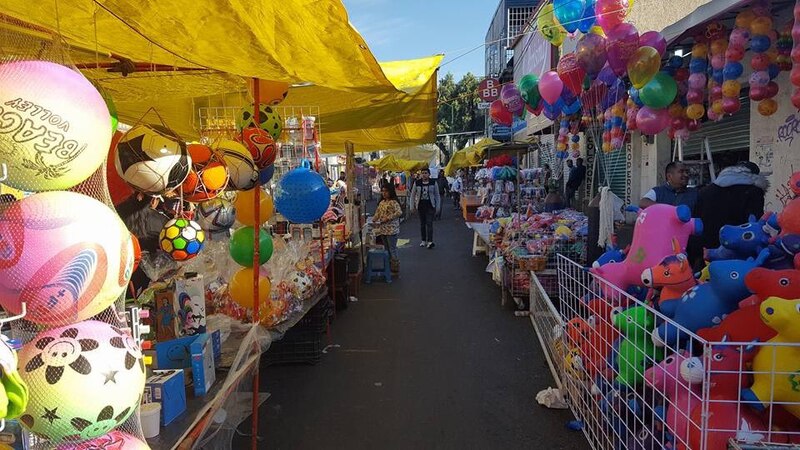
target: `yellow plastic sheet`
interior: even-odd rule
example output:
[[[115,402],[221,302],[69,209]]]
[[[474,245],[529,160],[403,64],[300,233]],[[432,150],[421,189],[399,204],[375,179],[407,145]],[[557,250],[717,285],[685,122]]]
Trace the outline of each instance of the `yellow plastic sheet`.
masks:
[[[464,168],[480,164],[486,153],[486,148],[495,145],[500,144],[500,142],[489,138],[484,138],[473,145],[455,152],[451,157],[445,169],[445,176],[453,176],[459,168]]]
[[[418,161],[402,159],[391,154],[380,158],[380,159],[368,162],[368,165],[375,167],[379,170],[383,171],[404,172],[410,172],[422,169],[428,167],[428,162],[424,161]]]
[[[384,153],[393,155],[397,158],[415,161],[421,161],[429,163],[440,150],[435,144],[423,144],[423,145],[385,150]]]

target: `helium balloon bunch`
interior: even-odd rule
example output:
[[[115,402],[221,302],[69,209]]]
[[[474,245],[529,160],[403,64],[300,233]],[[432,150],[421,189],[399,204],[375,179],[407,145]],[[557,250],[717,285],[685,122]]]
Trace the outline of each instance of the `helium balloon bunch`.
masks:
[[[553,45],[557,47],[561,45],[565,39],[566,33],[563,27],[559,24],[554,12],[554,7],[552,3],[548,3],[542,7],[542,8],[537,19],[537,26],[542,36]]]
[[[726,114],[732,114],[740,110],[741,106],[739,98],[741,89],[741,85],[738,79],[742,75],[744,68],[741,62],[744,57],[746,46],[750,37],[750,32],[748,27],[739,26],[738,21],[729,38],[728,47],[725,54],[725,65],[723,69],[723,102],[722,106],[723,110]],[[745,12],[738,13],[741,17]]]
[[[570,146],[571,153],[573,158],[576,158],[580,156],[580,138],[579,133],[578,135],[577,132],[571,136],[570,141],[571,141]]]
[[[771,80],[778,75],[777,65],[773,64],[770,52],[772,45],[773,22],[770,13],[769,2],[763,1],[754,2],[752,9],[753,18],[747,24],[747,17],[742,21],[742,25],[749,25],[750,35],[750,49],[754,54],[750,61],[753,72],[750,78],[750,99],[759,102],[758,107],[759,113],[764,116],[769,116],[777,112],[777,101],[773,98],[778,92],[778,84]]]
[[[603,111],[603,124],[602,143],[601,148],[604,153],[608,153],[612,151],[611,136],[611,129],[613,128],[612,117],[611,109],[610,108]]]
[[[627,130],[626,119],[626,113],[625,109],[626,99],[622,98],[606,111],[609,113],[609,120],[611,125],[609,135],[610,133],[610,138],[609,143],[612,150],[621,148],[624,143],[625,135]]]
[[[722,85],[724,81],[723,72],[725,64],[725,54],[729,43],[724,38],[724,34],[722,34],[711,41],[710,47],[711,55],[711,78],[709,82],[709,87],[710,93],[709,98],[710,108],[708,112],[709,119],[716,121],[720,120],[724,114]],[[723,27],[720,23],[716,27]]]
[[[595,4],[595,8],[596,22],[606,34],[615,27],[623,23],[629,11],[632,2],[629,0],[597,0]]]
[[[707,66],[708,46],[704,43],[698,43],[693,46],[689,67],[688,90],[686,95],[687,107],[687,117],[691,120],[700,120],[705,114],[704,100],[705,96],[705,89],[707,85]]]
[[[639,34],[636,28],[632,24],[626,23],[621,23],[612,29],[607,31],[607,60],[610,68],[616,76],[621,77],[627,75],[627,65],[634,54],[639,47]]]
[[[633,131],[638,129],[636,121],[636,116],[639,110],[639,105],[637,105],[632,96],[627,99],[626,118],[626,126],[628,130]]]
[[[578,65],[588,74],[591,79],[595,79],[599,73],[604,67],[607,61],[607,42],[606,37],[593,33],[587,33],[582,36],[577,44],[575,53]]]
[[[792,98],[792,102],[795,107],[800,109],[800,0],[797,0],[793,10],[794,20],[794,24],[791,33],[793,40],[793,48],[791,52],[791,56],[792,66],[790,76],[791,82],[795,88]]]
[[[568,147],[569,137],[568,138],[569,130],[569,122],[566,118],[562,118],[560,122],[560,126],[558,134],[557,143],[556,147],[558,151],[566,151]]]

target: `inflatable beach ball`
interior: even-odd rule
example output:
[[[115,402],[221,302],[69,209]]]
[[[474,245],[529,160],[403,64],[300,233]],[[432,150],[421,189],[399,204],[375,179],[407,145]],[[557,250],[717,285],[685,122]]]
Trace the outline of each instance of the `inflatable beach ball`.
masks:
[[[100,437],[76,444],[75,443],[63,444],[56,447],[56,450],[150,450],[149,445],[133,435],[121,431],[115,430]]]
[[[292,223],[313,223],[320,219],[330,206],[330,191],[326,183],[320,175],[305,168],[298,168],[290,171],[278,182],[274,194],[274,203],[277,210]]]
[[[196,210],[196,215],[197,223],[205,230],[212,232],[223,231],[229,229],[235,223],[236,217],[236,210],[234,206],[230,201],[220,198],[209,200],[199,204]]]
[[[149,195],[161,195],[169,192],[180,186],[189,174],[192,164],[185,142],[176,134],[170,130],[160,125],[136,125],[122,136],[118,144],[114,163],[117,171],[121,178],[132,187],[138,191]]]
[[[102,311],[117,299],[126,289],[133,270],[134,252],[131,234],[113,210],[100,202],[82,194],[62,191],[52,191],[33,195],[11,205],[0,213],[0,304],[14,315],[21,311],[21,302],[27,302],[27,319],[37,323],[49,325],[62,325],[86,319]]]
[[[85,321],[40,333],[19,352],[20,377],[29,385],[31,395],[27,408],[19,420],[29,430],[56,443],[82,441],[103,436],[127,420],[139,404],[145,384],[145,369],[140,348],[128,334],[113,326],[100,321]]]
[[[229,186],[237,190],[247,190],[251,189],[257,185],[259,178],[259,173],[256,165],[250,153],[245,146],[232,140],[224,139],[216,144],[215,149],[221,153],[224,162],[228,169],[229,177]]]
[[[178,218],[171,220],[165,224],[160,233],[159,238],[160,248],[170,256],[174,261],[184,261],[194,258],[200,251],[203,247],[205,239],[205,234],[200,225],[190,219]]]
[[[282,119],[276,110],[270,106],[262,104],[259,105],[259,113],[258,124],[256,124],[254,116],[254,105],[253,104],[242,109],[241,114],[237,121],[237,127],[241,130],[252,127],[256,127],[268,132],[275,140],[279,140],[283,127],[283,123]]]
[[[3,183],[24,191],[43,191],[68,189],[84,181],[100,167],[106,156],[112,136],[111,117],[102,97],[89,81],[79,73],[61,65],[42,61],[19,61],[0,64],[0,155],[8,167],[8,179]]]

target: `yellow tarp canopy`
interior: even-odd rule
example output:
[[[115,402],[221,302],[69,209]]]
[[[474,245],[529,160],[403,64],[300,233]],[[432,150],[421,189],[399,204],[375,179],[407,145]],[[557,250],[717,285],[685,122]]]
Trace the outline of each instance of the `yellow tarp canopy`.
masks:
[[[393,155],[398,158],[401,159],[430,162],[433,157],[441,150],[434,144],[424,144],[413,147],[407,147],[385,150],[384,153]]]
[[[401,159],[391,154],[380,158],[380,159],[368,162],[368,165],[375,167],[379,170],[383,171],[404,172],[410,172],[422,169],[428,167],[428,161],[418,161]]]
[[[464,168],[480,164],[485,156],[487,147],[499,144],[501,143],[497,141],[489,138],[485,138],[470,146],[455,152],[451,157],[445,169],[445,176],[453,176],[459,168]]]

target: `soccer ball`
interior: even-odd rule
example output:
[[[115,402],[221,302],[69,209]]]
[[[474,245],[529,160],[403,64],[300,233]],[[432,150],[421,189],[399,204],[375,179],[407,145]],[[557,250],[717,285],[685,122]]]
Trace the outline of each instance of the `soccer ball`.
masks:
[[[236,210],[234,206],[230,201],[220,198],[209,200],[199,204],[196,210],[197,218],[197,222],[201,225],[204,230],[211,232],[228,230],[235,222],[235,216]]]
[[[228,170],[224,163],[223,158],[219,153],[214,151],[208,146],[201,144],[188,144],[188,152],[192,161],[192,169],[182,185],[182,190],[184,194],[184,200],[191,202],[199,202],[215,198],[219,195],[228,183]]]
[[[164,226],[159,235],[160,248],[170,256],[174,261],[185,261],[191,259],[197,255],[203,247],[205,239],[205,234],[200,225],[191,220],[180,218],[170,220]]]
[[[252,127],[260,128],[268,132],[275,140],[279,140],[283,127],[283,123],[281,118],[277,111],[270,106],[262,104],[259,105],[259,122],[257,126],[253,118],[254,106],[251,104],[250,106],[242,109],[241,114],[237,121],[237,125],[239,129],[244,129]]]
[[[137,125],[130,129],[119,141],[115,158],[115,168],[122,179],[137,191],[150,195],[161,195],[169,192],[180,186],[187,177],[191,168],[191,158],[188,154],[186,146],[181,137],[165,127],[157,125]]]
[[[259,128],[251,128],[242,129],[242,142],[247,147],[251,154],[259,170],[264,169],[273,164],[276,158],[277,150],[275,142],[270,134],[266,131]]]
[[[241,144],[232,140],[225,139],[218,142],[215,148],[222,156],[224,162],[228,169],[229,177],[229,185],[236,190],[247,190],[251,189],[257,185],[259,178],[259,172],[255,163],[249,151]]]

